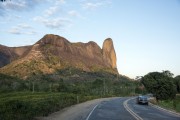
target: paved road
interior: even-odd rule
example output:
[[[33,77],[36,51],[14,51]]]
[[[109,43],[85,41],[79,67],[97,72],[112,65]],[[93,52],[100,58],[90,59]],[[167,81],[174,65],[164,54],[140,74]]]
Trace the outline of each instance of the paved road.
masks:
[[[96,107],[90,114],[87,118],[86,120],[134,120],[138,119],[142,120],[180,120],[180,116],[174,115],[164,111],[162,111],[158,109],[151,106],[143,105],[136,104],[136,103],[135,99],[132,99],[127,102],[127,105],[130,110],[131,111],[135,114],[134,116],[129,113],[125,108],[123,103],[129,99],[127,98],[117,98],[110,101],[102,102],[97,106]],[[135,117],[136,114],[139,117]]]
[[[136,100],[134,99],[133,99],[129,101],[128,104],[128,105],[133,112],[134,112],[144,120],[180,120],[180,116],[171,114],[171,113],[164,111],[160,110],[149,105],[150,106],[144,105],[142,105],[136,104]]]
[[[174,115],[164,111],[158,109],[151,106],[143,105],[136,104],[136,103],[135,99],[124,97],[118,98],[108,98],[98,99],[86,102],[76,105],[66,108],[58,112],[52,114],[47,117],[42,117],[36,118],[39,120],[180,120],[180,115]]]
[[[37,120],[86,120],[87,117],[94,107],[95,106],[101,104],[101,102],[109,101],[117,98],[100,98],[102,99],[97,99],[89,101],[75,105],[74,105],[70,107],[64,108],[63,110],[53,113],[46,117],[36,117]]]
[[[92,113],[87,120],[135,120],[135,118],[128,112],[126,110],[123,106],[123,102],[128,99],[126,98],[117,98],[110,101],[102,102],[101,102]]]

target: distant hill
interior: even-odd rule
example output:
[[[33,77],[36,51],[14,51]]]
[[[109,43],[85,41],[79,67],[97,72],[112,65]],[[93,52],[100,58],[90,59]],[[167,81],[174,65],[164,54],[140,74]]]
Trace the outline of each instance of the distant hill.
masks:
[[[113,74],[118,74],[118,72],[116,68],[116,54],[114,48],[112,39],[108,38],[104,41],[102,49],[98,46],[95,42],[91,41],[87,43],[83,43],[79,42],[77,43],[72,43],[70,42],[66,39],[60,36],[51,34],[47,34],[41,39],[33,45],[29,46],[17,47],[9,47],[1,45],[0,46],[0,73],[7,74],[7,75],[16,76],[25,79],[30,76],[36,74],[55,74],[58,72],[57,71],[69,68],[73,68],[78,69],[82,71],[89,72],[96,72],[100,71],[107,72]]]
[[[23,55],[27,54],[28,50],[30,50],[31,46],[16,47],[9,47],[1,45],[0,46],[0,67],[2,67],[10,63],[18,58],[22,57]]]

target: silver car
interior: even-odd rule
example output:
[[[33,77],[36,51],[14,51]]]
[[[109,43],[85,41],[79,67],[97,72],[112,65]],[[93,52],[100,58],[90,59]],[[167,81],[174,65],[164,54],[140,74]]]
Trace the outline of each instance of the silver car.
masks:
[[[138,96],[137,99],[137,103],[140,104],[144,104],[148,105],[148,100],[147,96]]]

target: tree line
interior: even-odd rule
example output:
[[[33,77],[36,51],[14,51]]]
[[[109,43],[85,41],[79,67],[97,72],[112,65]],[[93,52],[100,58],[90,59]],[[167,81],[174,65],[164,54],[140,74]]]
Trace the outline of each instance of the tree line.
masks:
[[[161,100],[174,99],[177,93],[180,93],[180,75],[179,75],[175,77],[173,77],[174,75],[170,71],[166,70],[167,71],[157,72],[151,72],[147,74],[141,78],[141,82],[145,87],[147,91],[148,92],[154,94],[154,96],[155,96],[157,100]]]
[[[126,96],[138,94],[143,94],[144,91],[141,88],[142,84],[140,82],[127,80],[128,79],[120,75],[118,78],[114,76],[115,77],[111,79],[106,75],[107,76],[96,77],[100,74],[97,74],[95,78],[91,80],[75,80],[71,82],[62,78],[58,79],[54,79],[54,78],[47,75],[48,76],[33,76],[26,80],[22,80],[18,78],[9,76],[8,75],[0,74],[0,93],[18,92],[25,91],[23,92],[29,91],[33,93],[38,92],[60,92],[77,94],[86,95],[105,96]]]

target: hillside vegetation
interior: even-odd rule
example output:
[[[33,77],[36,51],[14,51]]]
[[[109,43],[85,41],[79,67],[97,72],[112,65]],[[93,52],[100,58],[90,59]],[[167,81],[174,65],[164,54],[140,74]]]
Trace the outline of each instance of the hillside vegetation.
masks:
[[[15,93],[1,94],[0,99],[0,116],[1,120],[29,120],[34,119],[35,116],[46,116],[50,113],[63,109],[63,108],[77,103],[77,95],[75,94],[58,93],[38,92],[33,93],[31,92],[15,92]],[[85,96],[79,95],[78,98],[78,103],[82,102],[96,98],[95,96]]]
[[[57,75],[37,75],[35,74],[25,80],[1,74],[0,75],[0,116],[1,120],[16,120],[33,119],[38,116],[46,116],[50,113],[63,109],[65,107],[92,99],[105,97],[116,96],[126,96],[138,94],[143,92],[141,89],[141,85],[139,82],[135,82],[124,76],[119,76],[111,74],[104,72],[84,72],[77,69],[70,68],[70,69],[59,70]]]

